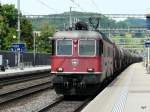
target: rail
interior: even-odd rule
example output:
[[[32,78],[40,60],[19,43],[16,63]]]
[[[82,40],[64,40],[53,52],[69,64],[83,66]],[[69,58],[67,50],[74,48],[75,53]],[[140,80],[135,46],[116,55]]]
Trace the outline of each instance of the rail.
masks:
[[[65,98],[61,97],[60,98],[55,101],[55,102],[51,104],[39,111],[40,112],[50,112],[48,111],[53,112],[67,112],[65,111],[70,112],[80,112],[91,100],[92,99],[87,99],[82,101],[76,100],[66,100]]]
[[[52,85],[51,80],[53,76],[49,73],[45,72],[46,73],[41,73],[26,75],[11,77],[4,78],[0,78],[0,103],[3,103],[8,101],[11,100],[18,98],[25,95],[45,89],[50,88],[52,88]]]

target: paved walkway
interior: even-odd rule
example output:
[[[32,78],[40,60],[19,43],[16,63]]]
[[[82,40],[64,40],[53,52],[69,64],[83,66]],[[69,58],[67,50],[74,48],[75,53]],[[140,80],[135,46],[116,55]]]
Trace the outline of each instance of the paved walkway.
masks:
[[[146,70],[143,65],[142,63],[137,63],[130,66],[123,72],[107,87],[86,107],[85,108],[82,112],[150,112],[150,74],[147,74]]]
[[[0,72],[0,78],[4,77],[13,76],[17,74],[18,75],[32,73],[33,73],[37,72],[35,73],[45,71],[50,71],[51,68],[50,65],[46,65],[48,66],[40,66],[32,67],[32,66],[27,68],[21,69],[18,68],[14,69],[6,69],[6,71],[5,72],[1,71]]]

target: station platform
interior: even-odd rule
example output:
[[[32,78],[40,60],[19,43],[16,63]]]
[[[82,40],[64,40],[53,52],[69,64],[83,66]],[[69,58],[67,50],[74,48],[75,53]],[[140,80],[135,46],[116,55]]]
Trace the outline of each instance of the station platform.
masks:
[[[147,73],[146,69],[143,65],[143,63],[138,63],[130,65],[125,71],[124,71],[110,84],[98,95],[81,111],[83,112],[150,112],[150,74]]]
[[[51,70],[51,66],[49,65],[45,65],[47,66],[38,66],[32,67],[34,66],[24,68],[22,69],[18,68],[14,68],[6,69],[4,73],[4,71],[0,71],[0,78],[11,77],[21,75],[30,74],[35,73],[46,72],[50,72]]]

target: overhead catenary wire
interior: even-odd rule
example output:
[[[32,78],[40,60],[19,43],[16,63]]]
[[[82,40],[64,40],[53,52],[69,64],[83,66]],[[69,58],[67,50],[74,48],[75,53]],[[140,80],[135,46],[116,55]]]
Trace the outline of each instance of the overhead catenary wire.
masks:
[[[98,7],[94,0],[91,0],[91,2],[95,8],[96,8],[98,12],[101,12]]]
[[[29,12],[22,10],[21,11],[23,15],[31,15]]]
[[[84,12],[87,12],[80,6],[81,5],[73,0],[69,0],[73,3]]]
[[[51,10],[55,11],[56,14],[57,12],[57,10],[51,7],[41,0],[35,0],[37,1],[44,6]]]

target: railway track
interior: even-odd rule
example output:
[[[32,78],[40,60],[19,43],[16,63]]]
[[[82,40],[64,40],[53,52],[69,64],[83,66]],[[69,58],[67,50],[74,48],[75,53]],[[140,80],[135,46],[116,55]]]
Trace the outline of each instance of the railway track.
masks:
[[[35,94],[40,92],[38,91],[47,90],[48,88],[52,88],[52,85],[51,80],[53,76],[49,73],[36,73],[29,75],[26,75],[16,76],[10,77],[0,78],[0,104],[4,105],[8,105],[6,104],[9,103],[18,100],[16,99],[25,98],[26,96],[26,95],[35,93]],[[67,100],[61,96],[62,97],[59,97],[55,100],[50,103],[49,103],[45,105],[37,111],[42,112],[78,112],[90,101],[88,100]]]
[[[4,78],[1,78],[0,81],[0,103],[2,103],[18,98],[26,95],[29,94],[42,90],[49,88],[53,88],[52,87],[51,81],[52,77],[50,74],[51,73],[40,73],[36,74],[33,74],[25,76],[26,75],[20,76]]]
[[[0,86],[1,88],[6,85],[15,84],[16,83],[23,82],[35,79],[37,79],[50,76],[50,73],[43,73],[42,75],[40,74],[35,74],[27,75],[17,76],[2,78],[0,78]]]
[[[66,100],[62,97],[61,97],[59,98],[55,101],[55,102],[40,110],[39,112],[80,112],[90,101],[90,99],[82,100]]]

